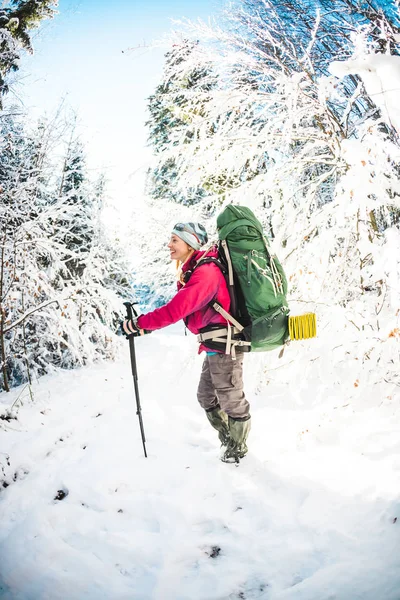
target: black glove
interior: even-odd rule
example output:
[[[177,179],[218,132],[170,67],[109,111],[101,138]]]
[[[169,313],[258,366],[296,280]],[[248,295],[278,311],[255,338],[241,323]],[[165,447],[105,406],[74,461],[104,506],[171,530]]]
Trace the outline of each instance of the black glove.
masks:
[[[140,317],[136,317],[131,320],[125,320],[120,323],[120,329],[123,334],[127,339],[131,336],[135,337],[151,333],[151,330],[140,329],[137,323],[137,319]]]
[[[122,321],[120,324],[120,329],[127,339],[131,336],[135,336],[134,337],[142,335],[144,332],[138,327],[137,322],[138,317],[136,317],[135,319]]]

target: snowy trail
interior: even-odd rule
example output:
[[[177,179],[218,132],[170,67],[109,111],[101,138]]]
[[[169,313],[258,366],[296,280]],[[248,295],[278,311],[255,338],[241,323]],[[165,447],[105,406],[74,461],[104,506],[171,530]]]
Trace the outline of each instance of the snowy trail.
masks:
[[[356,413],[347,409],[325,411],[320,405],[297,406],[289,399],[282,399],[282,385],[257,394],[260,357],[248,357],[245,374],[246,389],[252,405],[253,425],[250,441],[250,455],[237,467],[220,463],[217,439],[197,404],[195,394],[202,357],[196,356],[193,338],[181,338],[181,328],[173,328],[141,339],[136,342],[143,415],[149,458],[144,459],[135,405],[128,351],[124,346],[121,361],[43,378],[35,387],[35,405],[25,400],[17,421],[11,421],[6,433],[1,429],[0,458],[7,486],[0,494],[0,597],[5,600],[98,600],[102,599],[157,600],[400,600],[399,526],[400,442],[397,409],[387,405]],[[16,390],[0,397],[9,406],[21,391]],[[66,497],[54,500],[61,489]]]

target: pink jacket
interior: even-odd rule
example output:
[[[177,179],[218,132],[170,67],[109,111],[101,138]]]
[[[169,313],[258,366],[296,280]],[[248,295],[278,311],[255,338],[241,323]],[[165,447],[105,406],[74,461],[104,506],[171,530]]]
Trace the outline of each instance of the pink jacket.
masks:
[[[211,263],[207,263],[196,268],[185,286],[178,282],[178,293],[165,305],[139,317],[138,324],[141,329],[156,330],[175,323],[181,319],[185,319],[186,326],[193,334],[198,334],[201,329],[211,324],[221,324],[226,325],[227,321],[208,304],[214,299],[228,312],[230,307],[230,298],[228,288],[223,274],[217,265]],[[183,265],[182,271],[186,272],[192,269],[204,252],[196,250],[188,262]],[[217,251],[213,249],[208,252],[206,256],[218,257]],[[200,351],[207,348],[201,346]]]

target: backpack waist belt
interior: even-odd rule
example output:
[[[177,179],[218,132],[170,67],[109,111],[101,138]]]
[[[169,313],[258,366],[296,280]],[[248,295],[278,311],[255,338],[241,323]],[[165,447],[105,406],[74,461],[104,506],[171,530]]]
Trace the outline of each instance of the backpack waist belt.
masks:
[[[224,327],[219,329],[215,329],[208,331],[200,333],[196,336],[199,342],[205,342],[205,341],[218,338],[222,336],[226,337],[228,332],[228,327]],[[231,334],[236,335],[240,333],[239,329],[230,326]]]
[[[236,347],[247,347],[251,346],[251,342],[239,339],[234,339],[234,335],[240,334],[240,330],[238,328],[229,326],[221,329],[216,329],[198,334],[197,339],[200,342],[205,342],[210,341],[220,343],[226,345],[225,354],[231,354],[233,360],[236,360]]]

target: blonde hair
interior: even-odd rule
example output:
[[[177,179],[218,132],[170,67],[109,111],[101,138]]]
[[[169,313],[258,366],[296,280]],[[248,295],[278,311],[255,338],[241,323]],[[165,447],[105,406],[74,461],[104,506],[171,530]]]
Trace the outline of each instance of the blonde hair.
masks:
[[[176,260],[175,262],[176,266],[176,276],[178,281],[183,285],[185,285],[184,276],[182,269],[183,265],[190,259],[194,252],[194,249],[190,247],[189,253],[185,260],[185,261]]]

